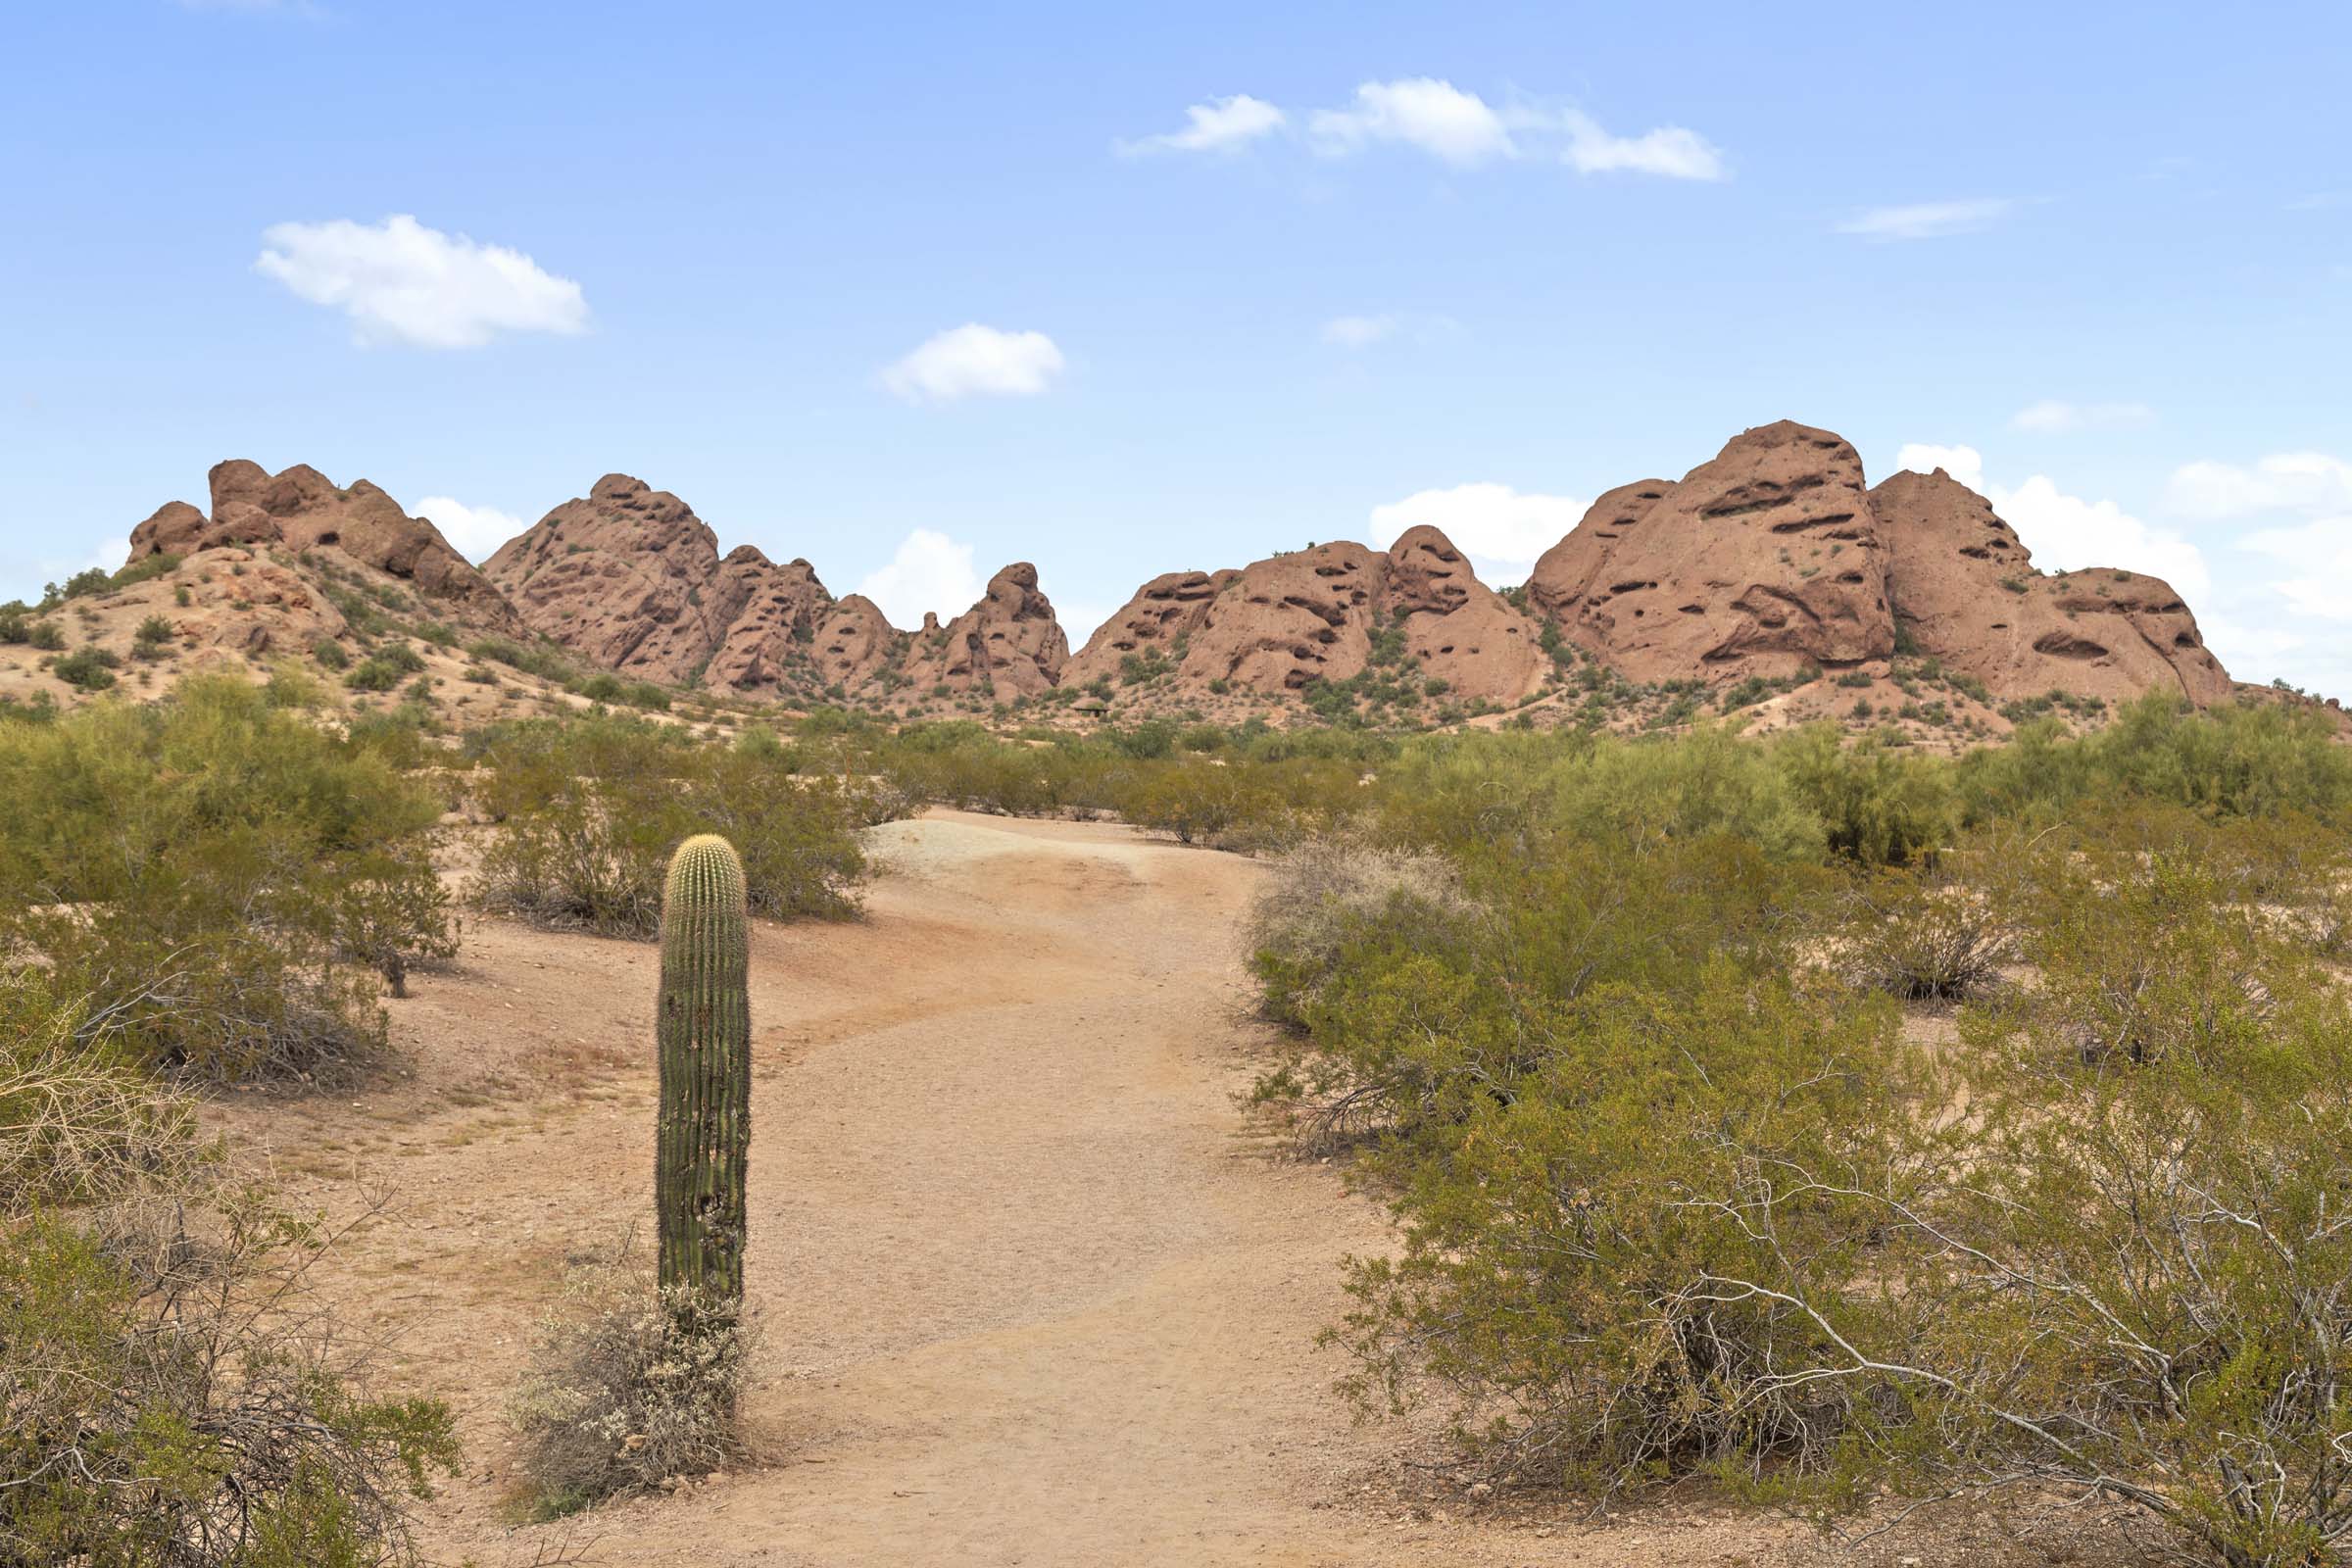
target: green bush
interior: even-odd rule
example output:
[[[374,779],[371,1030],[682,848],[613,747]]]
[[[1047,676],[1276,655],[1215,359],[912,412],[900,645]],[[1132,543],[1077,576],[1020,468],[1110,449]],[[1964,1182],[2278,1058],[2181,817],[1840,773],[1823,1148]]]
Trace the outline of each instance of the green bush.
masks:
[[[169,618],[152,614],[143,618],[134,629],[133,642],[136,657],[146,660],[161,659],[175,635],[175,629]]]
[[[753,911],[773,917],[848,915],[865,866],[853,830],[886,815],[890,808],[875,792],[838,778],[795,776],[753,751],[697,744],[673,727],[610,716],[512,726],[490,740],[480,755],[490,773],[478,796],[495,824],[471,894],[485,908],[546,924],[647,937],[657,928],[662,873],[671,849],[691,834],[710,831],[730,838],[743,857]]]
[[[453,950],[446,906],[430,858],[439,801],[366,746],[326,735],[241,678],[206,674],[184,680],[170,701],[142,707],[104,702],[43,725],[0,720],[0,951],[42,955],[60,983],[114,1020],[126,1047],[148,1061],[217,1077],[315,1072],[381,1042],[383,1021],[375,997],[381,974]]]
[[[51,672],[69,684],[85,691],[95,692],[107,690],[117,684],[115,670],[121,666],[120,657],[112,652],[92,645],[59,658],[51,664]]]

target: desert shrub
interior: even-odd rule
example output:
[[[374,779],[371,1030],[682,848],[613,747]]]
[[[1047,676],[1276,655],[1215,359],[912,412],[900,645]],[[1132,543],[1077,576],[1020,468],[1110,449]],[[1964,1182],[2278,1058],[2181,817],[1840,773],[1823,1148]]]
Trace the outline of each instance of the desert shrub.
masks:
[[[1993,983],[2015,955],[2014,910],[1986,887],[1951,875],[1885,870],[1861,880],[1845,898],[1836,936],[1838,964],[1852,984],[1908,1001],[1954,1000],[1977,994]]]
[[[593,701],[608,703],[619,701],[626,690],[618,677],[608,672],[596,672],[580,683],[579,694]]]
[[[429,792],[370,751],[319,731],[236,677],[204,674],[184,681],[171,700],[146,707],[103,703],[41,726],[0,721],[0,952],[40,956],[66,991],[87,997],[142,1060],[216,1077],[311,1073],[381,1043],[378,969],[392,958],[446,955],[453,939],[430,855],[440,805]]]
[[[162,1182],[174,1191],[187,1187],[207,1154],[195,1136],[193,1103],[161,1088],[122,1051],[108,1015],[60,998],[48,973],[28,968],[0,978],[0,1214],[24,1215],[46,1206],[112,1201],[142,1186]]]
[[[1389,848],[1356,839],[1337,836],[1312,839],[1274,858],[1251,907],[1245,937],[1269,1015],[1291,1025],[1304,1024],[1304,1009],[1337,971],[1345,952],[1382,923],[1391,922],[1425,939],[1442,926],[1460,926],[1474,913],[1453,862],[1434,853]]]
[[[135,628],[133,635],[134,654],[145,661],[162,658],[175,634],[174,627],[169,619],[160,615],[150,614],[142,619]]]
[[[626,1250],[573,1271],[563,1302],[543,1321],[529,1373],[510,1407],[540,1514],[552,1516],[716,1468],[740,1449],[734,1413],[758,1348],[740,1303],[680,1287],[662,1292]]]
[[[1357,1361],[1353,1390],[1375,1407],[1401,1409],[1433,1396],[1449,1403],[1456,1436],[1483,1465],[1609,1492],[1709,1468],[1821,1471],[1875,1390],[1859,1382],[1791,1380],[1783,1369],[1819,1361],[1838,1341],[1905,1315],[1908,1303],[1863,1294],[1831,1301],[1822,1320],[1764,1293],[1798,1278],[1852,1279],[1872,1263],[1882,1217],[1871,1203],[1817,1186],[1761,1237],[1708,1201],[1777,1168],[1837,1169],[1853,1181],[1908,1193],[1918,1176],[1894,1090],[1902,1075],[1891,1005],[1851,1005],[1711,962],[1675,995],[1614,983],[1521,1010],[1523,1068],[1463,1102],[1461,1119],[1442,1136],[1390,1141],[1370,1155],[1406,1227],[1400,1253],[1348,1264],[1353,1309],[1333,1336]],[[1432,1051],[1486,1053],[1506,1042],[1500,1011],[1467,989],[1424,1014]],[[1391,984],[1400,1018],[1419,977],[1399,971]]]
[[[339,642],[331,638],[321,638],[313,647],[313,659],[322,667],[332,671],[343,671],[350,663],[349,655]]]
[[[32,623],[26,630],[25,641],[34,649],[46,652],[62,652],[66,646],[63,628],[56,620],[44,619]]]
[[[120,666],[120,657],[108,650],[94,646],[86,646],[59,658],[52,663],[51,670],[58,678],[79,689],[93,692],[106,690],[118,684],[114,670]]]
[[[1808,726],[1781,743],[1774,755],[1798,796],[1821,820],[1828,847],[1835,853],[1867,865],[1904,865],[1929,857],[1948,843],[1960,819],[1947,763],[1908,754],[1871,737],[1843,746],[1834,724]]]
[[[325,1243],[314,1220],[275,1207],[263,1193],[226,1184],[226,1166],[197,1138],[191,1106],[115,1054],[115,1017],[62,998],[36,970],[0,982],[0,1564],[154,1564],[159,1568],[302,1568],[416,1561],[407,1508],[457,1456],[448,1411],[434,1399],[377,1399],[366,1390],[367,1363],[348,1354],[304,1289],[306,1271]]]
[[[1183,844],[1214,843],[1250,809],[1253,791],[1248,779],[1219,761],[1200,758],[1129,772],[1113,790],[1114,808],[1123,818],[1137,826],[1172,834]]]
[[[1820,895],[1812,877],[1774,865],[1748,846],[1721,838],[1637,847],[1560,835],[1532,857],[1484,851],[1461,858],[1459,895],[1423,894],[1404,879],[1428,885],[1439,873],[1426,861],[1392,862],[1388,875],[1368,874],[1352,893],[1348,878],[1334,876],[1319,902],[1338,942],[1268,944],[1252,956],[1270,1012],[1301,1028],[1292,1051],[1259,1080],[1253,1095],[1262,1103],[1294,1107],[1319,1133],[1377,1131],[1392,1139],[1451,1138],[1471,1112],[1540,1068],[1548,1049],[1537,1013],[1609,985],[1680,996],[1703,968],[1761,976],[1783,971]],[[1318,928],[1295,913],[1260,930]],[[1273,898],[1284,901],[1287,877],[1276,878]]]
[[[735,843],[744,860],[752,908],[772,917],[848,915],[865,863],[853,832],[889,808],[872,792],[840,778],[795,776],[752,752],[695,743],[673,729],[627,717],[512,726],[487,742],[481,758],[490,772],[477,797],[495,824],[471,893],[485,908],[544,923],[623,935],[650,936],[658,924],[662,878],[669,850],[695,832],[719,832]]]
[[[388,692],[397,688],[403,677],[401,669],[391,661],[372,655],[350,668],[344,677],[344,684],[351,690],[374,693]]]

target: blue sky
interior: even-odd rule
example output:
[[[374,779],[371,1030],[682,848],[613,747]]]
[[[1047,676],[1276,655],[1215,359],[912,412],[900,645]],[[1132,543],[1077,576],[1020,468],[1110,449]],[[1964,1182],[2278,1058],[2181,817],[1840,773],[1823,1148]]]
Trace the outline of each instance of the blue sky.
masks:
[[[1436,520],[1506,582],[1602,488],[1696,466],[1741,427],[1788,416],[1849,436],[1873,472],[1940,460],[1993,495],[2046,565],[2123,564],[2173,576],[2234,674],[2352,694],[2352,7],[2309,6],[1485,6],[891,7],[439,3],[434,0],[13,0],[0,19],[0,51],[22,68],[0,109],[12,243],[0,248],[0,598],[120,552],[127,528],[228,455],[373,479],[475,552],[617,468],[682,494],[730,545],[809,558],[837,593],[869,586],[898,619],[960,606],[1004,561],[1033,559],[1066,619],[1083,627],[1153,573]]]

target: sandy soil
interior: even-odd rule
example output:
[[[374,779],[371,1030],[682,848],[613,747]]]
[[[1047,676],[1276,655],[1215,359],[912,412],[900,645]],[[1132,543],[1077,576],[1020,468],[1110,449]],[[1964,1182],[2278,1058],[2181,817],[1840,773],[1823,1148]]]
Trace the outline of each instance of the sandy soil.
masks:
[[[1234,1101],[1265,1041],[1246,1016],[1234,928],[1258,869],[1246,859],[1149,842],[1124,828],[940,813],[875,831],[883,865],[862,922],[758,928],[753,950],[756,1085],[750,1293],[771,1348],[767,1375],[746,1403],[756,1460],[725,1477],[557,1525],[520,1526],[514,1453],[500,1414],[567,1261],[606,1244],[649,1210],[653,949],[475,921],[457,973],[420,976],[394,1011],[404,1067],[362,1092],[289,1102],[235,1096],[222,1112],[241,1144],[267,1150],[295,1192],[350,1215],[365,1185],[386,1203],[326,1262],[321,1281],[355,1318],[392,1337],[396,1377],[446,1395],[460,1414],[467,1468],[427,1509],[427,1541],[437,1560],[525,1564],[562,1545],[612,1564],[972,1565],[1795,1564],[1833,1559],[1798,1526],[1694,1503],[1643,1508],[1596,1527],[1557,1500],[1467,1499],[1400,1460],[1410,1433],[1355,1423],[1331,1386],[1345,1368],[1314,1337],[1344,1309],[1336,1260],[1386,1244],[1384,1215],[1324,1169],[1253,1143]],[[1845,1562],[2038,1563],[2054,1558],[1973,1527],[1885,1540]]]

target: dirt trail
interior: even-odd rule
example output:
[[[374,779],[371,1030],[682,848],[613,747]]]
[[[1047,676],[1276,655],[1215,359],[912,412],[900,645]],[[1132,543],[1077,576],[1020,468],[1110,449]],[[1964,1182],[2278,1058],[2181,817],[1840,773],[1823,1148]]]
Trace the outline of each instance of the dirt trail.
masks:
[[[572,1532],[596,1563],[821,1565],[1777,1563],[1819,1560],[1799,1531],[1768,1520],[1653,1511],[1610,1528],[1400,1493],[1396,1429],[1355,1427],[1331,1386],[1344,1367],[1313,1337],[1344,1309],[1336,1259],[1386,1243],[1384,1217],[1323,1168],[1284,1161],[1249,1142],[1233,1100],[1264,1041],[1246,1020],[1235,926],[1259,868],[1238,858],[1148,842],[1124,828],[935,813],[873,835],[883,865],[860,923],[759,928],[753,950],[756,1084],[749,1291],[771,1345],[773,1374],[746,1402],[762,1462],[676,1494],[601,1509]],[[348,1208],[353,1165],[387,1187],[388,1207],[333,1258],[327,1287],[398,1339],[402,1374],[453,1397],[468,1449],[466,1476],[430,1506],[430,1545],[441,1560],[526,1563],[565,1527],[515,1528],[514,1455],[499,1416],[564,1262],[643,1214],[650,1178],[652,949],[488,924],[469,930],[461,972],[422,978],[395,1015],[415,1077],[348,1100],[230,1106],[240,1139],[268,1142],[298,1186]]]

